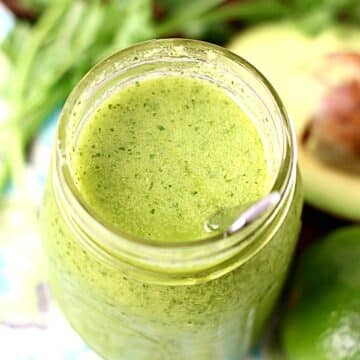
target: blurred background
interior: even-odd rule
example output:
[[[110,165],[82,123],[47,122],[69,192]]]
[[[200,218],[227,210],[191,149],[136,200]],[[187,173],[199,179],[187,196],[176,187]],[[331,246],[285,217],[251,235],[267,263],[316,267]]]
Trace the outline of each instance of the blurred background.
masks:
[[[294,122],[298,140],[300,169],[303,177],[306,201],[303,214],[303,225],[292,273],[297,273],[302,253],[323,237],[345,226],[356,227],[360,220],[360,0],[354,0],[131,0],[51,0],[9,0],[0,2],[0,359],[8,360],[69,359],[97,359],[70,328],[52,303],[47,286],[46,270],[37,229],[37,213],[47,172],[52,138],[61,107],[72,88],[93,65],[116,51],[141,41],[164,37],[185,37],[205,40],[227,47],[255,65],[274,85]],[[336,346],[344,351],[336,353],[332,359],[360,359],[360,276],[358,283],[340,291],[352,291],[357,301],[351,310],[355,319]],[[297,277],[292,275],[279,306],[280,313],[293,303],[292,290]],[[265,359],[266,345],[262,341],[251,357]],[[347,271],[360,271],[360,256]],[[354,235],[360,244],[360,232]],[[319,340],[314,332],[313,342]]]

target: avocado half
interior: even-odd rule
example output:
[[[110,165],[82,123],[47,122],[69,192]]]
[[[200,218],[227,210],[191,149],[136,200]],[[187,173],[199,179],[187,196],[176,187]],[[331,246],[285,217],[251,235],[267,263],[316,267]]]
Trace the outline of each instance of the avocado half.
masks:
[[[293,120],[297,135],[299,155],[299,164],[305,187],[305,199],[311,204],[338,216],[354,220],[360,220],[360,46],[360,28],[341,26],[331,27],[316,35],[309,35],[296,25],[286,22],[278,22],[257,26],[242,33],[233,39],[228,48],[246,59],[261,71],[271,82],[281,97],[290,116]]]

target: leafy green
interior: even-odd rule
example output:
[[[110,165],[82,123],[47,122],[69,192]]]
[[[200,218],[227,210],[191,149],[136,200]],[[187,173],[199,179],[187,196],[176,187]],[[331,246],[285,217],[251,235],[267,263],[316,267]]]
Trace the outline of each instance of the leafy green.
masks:
[[[206,35],[209,29],[213,30],[214,26],[218,26],[220,29],[231,20],[236,20],[248,24],[279,18],[288,15],[288,9],[283,4],[283,3],[276,0],[259,0],[252,2],[251,1],[245,2],[233,2],[215,9],[203,14],[196,21],[197,28],[202,28]],[[191,29],[192,24],[188,24],[189,28]]]
[[[22,3],[25,8],[31,9],[37,11],[41,11],[45,9],[45,8],[48,4],[50,0],[22,0]]]
[[[358,25],[360,24],[360,2],[357,0],[292,0],[290,3],[290,9],[293,17],[297,19],[300,25],[310,32],[317,33],[335,22],[342,20]]]
[[[210,10],[215,8],[223,2],[222,0],[198,0],[194,1],[184,0],[186,1],[170,2],[169,13],[168,19],[157,26],[156,33],[157,36],[164,36],[170,33],[182,32],[186,32],[187,27],[192,23],[196,21],[196,19],[206,13]]]
[[[239,21],[244,24],[254,23],[266,20],[276,19],[289,18],[296,22],[307,31],[314,33],[321,31],[326,27],[338,21],[346,21],[358,25],[360,24],[360,2],[356,0],[260,0],[235,1],[227,2],[222,1],[186,0],[182,1],[170,0],[158,0],[157,2],[164,10],[168,15],[164,22],[160,23],[156,33],[160,36],[169,33],[182,33],[186,35],[195,35],[198,37],[204,37],[216,27],[222,31],[224,27],[229,29],[229,22],[234,20]],[[225,31],[226,34],[231,34],[231,31]]]
[[[6,118],[0,120],[1,141],[0,148],[1,174],[0,187],[4,185],[6,170],[10,169],[13,179],[20,188],[23,180],[23,151],[25,146],[38,129],[44,119],[67,95],[71,89],[91,66],[113,52],[129,45],[152,37],[151,4],[150,0],[134,0],[130,2],[119,0],[107,1],[64,0],[51,2],[34,27],[19,21],[1,49],[7,58],[8,63],[13,65],[7,77],[7,86],[0,86],[0,98],[4,99],[6,104]]]

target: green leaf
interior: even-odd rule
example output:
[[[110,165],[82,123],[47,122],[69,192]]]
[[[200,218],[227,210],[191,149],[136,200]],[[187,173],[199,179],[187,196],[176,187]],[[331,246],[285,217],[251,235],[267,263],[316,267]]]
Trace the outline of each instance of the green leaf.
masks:
[[[357,0],[294,0],[290,2],[290,7],[294,18],[308,31],[314,33],[318,32],[336,22],[344,21],[351,22],[357,25],[360,25],[360,2]]]
[[[127,6],[123,8],[123,13],[122,18],[119,18],[118,30],[114,35],[112,43],[101,55],[100,58],[103,58],[117,51],[135,43],[146,40],[153,37],[154,33],[152,21],[152,2],[149,0],[135,0],[127,2]],[[112,9],[110,8],[105,16],[111,17],[110,13]]]
[[[0,46],[1,51],[3,51],[12,62],[15,63],[20,53],[22,52],[29,42],[32,34],[31,30],[31,26],[27,23],[19,21],[10,33],[5,39],[3,43]]]
[[[26,24],[18,23],[3,46],[3,50],[13,65],[12,78],[4,99],[9,106],[11,115],[5,121],[0,124],[2,135],[11,134],[12,142],[0,150],[0,164],[1,170],[0,187],[5,181],[5,175],[8,168],[20,182],[21,167],[24,166],[21,154],[25,146],[55,106],[65,98],[71,89],[88,70],[93,65],[101,58],[111,53],[135,42],[147,39],[153,35],[151,13],[152,4],[151,0],[136,0],[132,1],[114,0],[103,1],[99,0],[55,0],[48,5],[38,21],[32,27]]]
[[[179,1],[179,5],[174,6],[172,10],[168,19],[157,26],[155,31],[157,36],[159,37],[179,32],[185,31],[189,23],[194,22],[197,18],[199,16],[214,8],[215,8],[223,2],[222,0],[195,0],[191,1]]]
[[[209,25],[216,22],[234,20],[241,20],[245,22],[262,21],[284,16],[288,14],[288,8],[280,2],[276,0],[260,0],[260,1],[237,3],[231,3],[218,9],[215,9],[210,12],[203,15],[199,20]]]
[[[303,17],[296,21],[304,30],[310,34],[315,34],[320,32],[328,26],[334,22],[334,14],[331,12],[327,12],[320,9],[315,9],[307,14]]]
[[[32,10],[39,11],[43,11],[49,4],[50,0],[21,0],[22,5],[27,8]]]

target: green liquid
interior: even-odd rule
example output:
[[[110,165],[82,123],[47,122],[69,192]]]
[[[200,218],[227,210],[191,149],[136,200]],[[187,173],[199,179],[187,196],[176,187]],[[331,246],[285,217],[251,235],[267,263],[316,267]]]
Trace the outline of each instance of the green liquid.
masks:
[[[208,235],[202,225],[218,207],[239,205],[259,198],[269,191],[270,176],[267,169],[263,145],[254,124],[243,111],[223,90],[202,80],[166,76],[127,86],[103,103],[88,120],[81,131],[71,162],[78,188],[88,205],[102,221],[110,224],[120,230],[149,239],[168,241],[189,241]],[[239,254],[240,258],[248,254],[247,261],[227,272],[227,263],[223,264],[224,274],[210,281],[206,274],[196,272],[189,274],[187,284],[172,279],[171,275],[154,273],[151,281],[145,270],[119,260],[114,264],[97,256],[83,244],[79,235],[66,219],[65,215],[69,210],[67,203],[62,208],[54,191],[57,187],[53,167],[41,212],[41,224],[45,250],[48,258],[52,291],[66,316],[85,341],[106,359],[143,360],[230,360],[244,358],[246,350],[254,342],[273,307],[282,286],[297,237],[302,200],[301,188],[298,183],[290,206],[275,219],[274,226],[281,220],[280,226],[265,246],[259,249],[255,243],[250,253]],[[259,234],[261,240],[270,234]]]
[[[164,76],[129,85],[112,96],[97,108],[81,130],[72,164],[77,185],[86,202],[104,222],[111,224],[121,231],[147,239],[169,241],[189,241],[210,236],[203,227],[206,220],[221,207],[232,207],[259,199],[269,190],[269,179],[263,145],[255,125],[238,105],[222,89],[203,80],[171,76]]]

